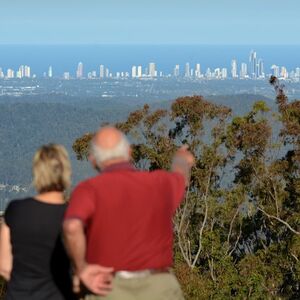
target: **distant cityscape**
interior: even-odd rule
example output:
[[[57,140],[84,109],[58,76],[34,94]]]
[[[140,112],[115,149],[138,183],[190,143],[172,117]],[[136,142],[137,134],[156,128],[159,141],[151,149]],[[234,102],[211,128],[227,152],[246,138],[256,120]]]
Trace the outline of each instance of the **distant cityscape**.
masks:
[[[235,79],[239,79],[244,80],[248,79],[255,80],[262,80],[269,76],[273,75],[282,80],[300,81],[300,67],[297,67],[293,70],[288,71],[286,67],[273,64],[266,73],[263,59],[258,57],[256,51],[252,50],[250,53],[248,63],[244,62],[238,63],[237,59],[232,59],[230,71],[225,67],[218,67],[213,69],[209,68],[203,71],[200,63],[195,64],[195,66],[191,66],[188,61],[184,66],[176,64],[170,73],[163,72],[158,69],[156,62],[150,62],[147,67],[140,65],[132,65],[131,70],[123,71],[111,72],[109,66],[99,65],[98,70],[92,70],[85,73],[84,70],[84,64],[79,62],[75,73],[73,74],[68,70],[61,74],[54,74],[53,66],[49,66],[48,70],[42,74],[42,78],[57,78],[66,80],[75,79],[100,79],[109,78],[113,79],[128,78],[138,79],[175,78],[216,80]],[[16,78],[20,79],[25,78],[35,78],[38,76],[33,73],[31,67],[28,65],[21,65],[17,71],[9,68],[5,71],[0,66],[0,79],[12,79]]]

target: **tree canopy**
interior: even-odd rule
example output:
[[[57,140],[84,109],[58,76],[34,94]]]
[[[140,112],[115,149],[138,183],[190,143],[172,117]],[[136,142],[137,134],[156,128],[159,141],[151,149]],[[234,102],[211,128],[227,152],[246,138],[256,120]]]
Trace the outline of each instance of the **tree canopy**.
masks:
[[[241,116],[232,116],[230,108],[209,102],[200,96],[182,97],[175,100],[169,109],[152,110],[149,105],[130,113],[126,121],[114,125],[127,135],[133,143],[133,162],[139,167],[151,170],[170,167],[172,154],[182,144],[188,144],[196,159],[196,164],[192,171],[190,184],[185,198],[174,219],[175,242],[175,270],[184,290],[187,299],[300,299],[300,293],[300,112],[300,101],[289,102],[283,87],[274,76],[269,79],[277,94],[278,111],[273,111],[262,101],[257,101],[249,112]],[[72,146],[79,160],[87,158],[89,145],[93,132],[78,138]]]

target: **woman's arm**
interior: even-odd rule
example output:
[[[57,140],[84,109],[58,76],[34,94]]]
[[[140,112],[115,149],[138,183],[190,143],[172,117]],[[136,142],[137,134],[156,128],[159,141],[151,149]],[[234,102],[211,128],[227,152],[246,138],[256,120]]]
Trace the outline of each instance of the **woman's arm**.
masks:
[[[9,228],[4,221],[3,222],[0,226],[0,274],[5,280],[9,281],[12,268],[12,258],[13,260],[11,248],[10,234],[10,230]]]

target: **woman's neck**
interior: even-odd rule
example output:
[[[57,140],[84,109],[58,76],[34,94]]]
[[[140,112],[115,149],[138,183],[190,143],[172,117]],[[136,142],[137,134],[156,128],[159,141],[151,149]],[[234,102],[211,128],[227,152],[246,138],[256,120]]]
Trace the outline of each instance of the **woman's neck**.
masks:
[[[51,191],[53,192],[47,192],[36,195],[35,198],[36,200],[47,203],[60,204],[65,202],[64,197],[64,196],[63,192]]]

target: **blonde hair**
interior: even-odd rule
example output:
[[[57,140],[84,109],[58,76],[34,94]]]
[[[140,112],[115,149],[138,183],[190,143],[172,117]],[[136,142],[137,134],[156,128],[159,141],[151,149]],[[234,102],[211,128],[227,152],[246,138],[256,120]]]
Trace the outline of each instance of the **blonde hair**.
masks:
[[[70,187],[71,183],[71,166],[68,154],[65,148],[61,145],[53,144],[48,144],[50,145],[45,145],[38,149],[34,156],[33,161],[32,169],[33,175],[33,184],[37,192],[41,193],[53,191],[63,191]]]

